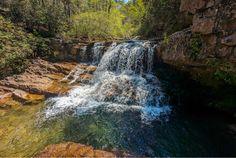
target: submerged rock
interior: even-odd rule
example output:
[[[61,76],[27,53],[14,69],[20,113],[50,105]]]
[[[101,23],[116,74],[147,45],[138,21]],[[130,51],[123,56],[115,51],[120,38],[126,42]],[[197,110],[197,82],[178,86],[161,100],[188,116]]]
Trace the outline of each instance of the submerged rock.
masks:
[[[101,150],[95,150],[92,146],[88,146],[71,142],[67,142],[67,143],[56,144],[47,146],[44,150],[37,154],[36,155],[35,157],[130,157],[130,155],[125,153],[114,152],[110,152]]]

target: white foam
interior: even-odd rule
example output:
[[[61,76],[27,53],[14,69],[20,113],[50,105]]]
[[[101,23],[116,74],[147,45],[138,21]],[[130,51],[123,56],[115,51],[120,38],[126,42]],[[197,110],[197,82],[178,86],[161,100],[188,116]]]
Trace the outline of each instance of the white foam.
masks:
[[[168,105],[168,97],[162,92],[161,84],[157,78],[151,74],[153,58],[153,53],[154,51],[150,44],[137,42],[135,43],[125,43],[118,45],[114,45],[106,52],[101,61],[93,79],[90,85],[81,86],[74,89],[69,92],[68,95],[60,97],[52,98],[47,101],[47,107],[45,111],[45,118],[48,119],[61,115],[71,115],[78,116],[92,114],[96,113],[99,108],[105,111],[114,113],[128,111],[136,111],[140,112],[140,117],[144,123],[149,123],[164,116],[167,116],[171,110]],[[79,68],[70,74],[75,75],[80,74]]]

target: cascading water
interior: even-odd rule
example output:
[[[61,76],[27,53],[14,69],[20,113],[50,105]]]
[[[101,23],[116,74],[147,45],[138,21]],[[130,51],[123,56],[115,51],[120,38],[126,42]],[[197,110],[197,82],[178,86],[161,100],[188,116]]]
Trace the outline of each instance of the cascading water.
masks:
[[[104,43],[100,42],[102,43],[95,43],[93,48],[92,49],[93,59],[92,64],[94,65],[98,65],[103,55],[104,49],[105,48]]]
[[[161,88],[161,84],[158,79],[152,73],[154,50],[154,48],[150,42],[136,42],[127,42],[119,44],[113,43],[102,58],[93,78],[89,85],[80,86],[72,90],[65,96],[53,98],[47,101],[47,107],[44,114],[46,119],[47,119],[62,115],[69,115],[78,116],[96,113],[98,109],[110,112],[138,111],[143,122],[148,123],[154,120],[161,118],[161,116],[166,116],[170,111],[168,104],[168,97],[163,92]],[[81,70],[77,68],[71,73],[77,77]]]
[[[88,45],[90,46],[85,46],[81,48],[80,49],[77,55],[78,57],[78,61],[82,63],[88,63],[94,65],[98,65],[103,55],[106,50],[106,48],[104,42],[98,42],[96,43]]]

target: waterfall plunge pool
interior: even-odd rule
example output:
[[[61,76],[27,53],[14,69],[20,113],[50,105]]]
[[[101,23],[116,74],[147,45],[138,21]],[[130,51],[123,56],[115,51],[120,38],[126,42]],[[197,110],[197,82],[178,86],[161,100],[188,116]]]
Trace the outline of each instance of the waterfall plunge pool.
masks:
[[[92,81],[88,84],[76,88],[64,96],[49,99],[44,103],[38,105],[22,107],[16,111],[10,110],[5,111],[1,116],[0,145],[0,156],[32,156],[48,145],[58,143],[70,141],[91,145],[97,149],[112,150],[120,150],[128,152],[134,155],[145,156],[236,156],[236,142],[235,133],[232,129],[235,125],[235,120],[218,114],[205,109],[198,109],[186,108],[197,104],[201,104],[201,100],[194,102],[190,106],[185,102],[181,103],[181,98],[183,93],[190,93],[189,97],[196,94],[193,89],[181,89],[181,86],[189,86],[185,84],[194,84],[194,82],[186,82],[182,85],[176,81],[170,80],[159,76],[171,76],[172,72],[162,67],[157,67],[153,70],[153,45],[147,42],[128,42],[130,43],[113,44],[102,57],[101,49],[94,48],[94,54],[99,53],[102,59],[93,59],[93,63],[101,62],[100,63]],[[167,92],[172,91],[178,93],[179,102],[175,102],[176,98]],[[95,45],[101,47],[101,44]]]

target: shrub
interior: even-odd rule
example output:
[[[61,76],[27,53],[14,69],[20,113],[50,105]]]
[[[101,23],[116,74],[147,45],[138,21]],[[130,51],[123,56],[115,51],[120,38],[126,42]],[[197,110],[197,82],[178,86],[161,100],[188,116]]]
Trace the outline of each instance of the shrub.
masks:
[[[0,70],[1,68],[0,74],[0,78],[16,73],[19,73],[23,71],[26,67],[29,62],[29,59],[38,55],[46,56],[51,53],[49,49],[48,51],[48,47],[44,39],[40,38],[28,33],[26,33],[20,28],[15,26],[9,21],[0,16]]]
[[[125,17],[119,12],[115,10],[114,10],[110,13],[108,13],[103,11],[91,12],[87,12],[79,14],[73,16],[72,21],[73,25],[69,32],[65,33],[70,36],[83,37],[92,38],[109,39],[128,36],[128,37],[131,36],[132,32],[132,26],[128,25],[129,24],[123,25],[123,21]]]

